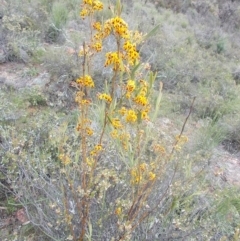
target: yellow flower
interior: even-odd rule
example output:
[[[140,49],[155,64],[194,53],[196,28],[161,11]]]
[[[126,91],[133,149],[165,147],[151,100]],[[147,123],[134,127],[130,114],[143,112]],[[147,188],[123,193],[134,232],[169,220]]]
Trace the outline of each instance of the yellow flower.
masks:
[[[120,71],[122,68],[122,59],[121,54],[120,54],[117,52],[109,52],[107,53],[106,54],[106,59],[105,64],[104,66],[106,67],[110,65],[113,65],[113,69],[115,70],[119,69]]]
[[[84,19],[85,17],[89,15],[89,10],[87,8],[83,8],[80,12],[80,16]]]
[[[136,50],[136,46],[129,41],[126,41],[123,45],[123,49],[128,52],[128,51],[132,50]]]
[[[133,110],[129,110],[127,111],[126,120],[127,122],[132,123],[136,122],[137,118],[136,112]]]
[[[103,148],[102,149],[102,145],[99,144],[94,147],[94,148],[90,153],[91,156],[97,155]]]
[[[141,119],[145,120],[149,120],[148,111],[144,110],[142,110],[141,113]]]
[[[152,173],[154,172],[149,172],[149,180],[151,180],[151,181],[155,179],[156,178],[156,174]]]
[[[106,37],[110,35],[111,31],[111,20],[109,19],[104,23],[103,30],[103,36]]]
[[[93,4],[93,0],[83,0],[84,5],[85,4],[92,5]]]
[[[117,216],[121,215],[122,211],[122,209],[123,208],[119,207],[115,209],[115,213]]]
[[[85,0],[82,2],[86,5],[87,5],[92,8],[92,9],[97,11],[98,9],[98,11],[103,9],[103,3],[101,1],[97,0]]]
[[[117,118],[115,118],[111,120],[111,122],[114,128],[119,129],[123,127],[119,119]]]
[[[99,94],[98,97],[99,99],[104,100],[105,100],[105,101],[110,103],[112,100],[111,96],[109,94],[103,93],[101,94]]]
[[[131,93],[132,92],[134,91],[136,87],[135,83],[136,82],[132,80],[128,80],[126,88],[126,91]]]
[[[87,135],[92,136],[93,134],[93,130],[91,128],[87,127],[86,126],[86,131]]]
[[[140,183],[141,179],[142,181],[142,177],[141,174],[136,170],[135,169],[131,170],[132,181],[131,179],[132,184],[136,184]]]
[[[122,37],[123,38],[129,38],[129,32],[127,23],[121,18],[118,16],[116,17],[111,19],[111,23],[115,33],[116,34]]]
[[[103,3],[100,1],[99,0],[95,0],[95,2],[94,0],[92,5],[94,10],[99,11],[103,9]]]
[[[101,41],[103,38],[103,36],[101,32],[99,32],[94,35],[94,39],[97,41]]]
[[[77,84],[88,87],[94,87],[94,83],[91,77],[92,76],[86,75],[84,76],[83,76],[77,79],[76,82]]]
[[[102,27],[100,22],[97,22],[93,23],[93,28],[98,31],[102,31],[101,30]]]
[[[86,99],[82,99],[81,102],[82,105],[88,105],[92,102],[91,101]]]
[[[138,95],[138,96],[134,98],[134,102],[142,106],[146,106],[148,102],[146,97],[142,95]]]
[[[126,41],[123,46],[123,48],[126,52],[125,59],[127,59],[130,65],[133,65],[135,61],[139,59],[139,53],[137,52],[136,45],[131,43],[130,41]]]
[[[93,44],[92,47],[96,52],[100,52],[102,49],[102,43],[101,42],[97,42]]]

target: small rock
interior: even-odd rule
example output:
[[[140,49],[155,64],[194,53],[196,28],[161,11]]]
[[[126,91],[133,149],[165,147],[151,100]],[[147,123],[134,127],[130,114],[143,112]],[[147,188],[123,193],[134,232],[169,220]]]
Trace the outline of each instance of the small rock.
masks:
[[[34,86],[38,86],[43,88],[47,84],[50,82],[50,75],[47,73],[45,72],[39,75],[39,76],[28,82],[27,86],[29,87]]]
[[[26,51],[20,48],[19,51],[19,56],[21,60],[25,63],[28,63],[30,58],[29,57],[29,56]]]

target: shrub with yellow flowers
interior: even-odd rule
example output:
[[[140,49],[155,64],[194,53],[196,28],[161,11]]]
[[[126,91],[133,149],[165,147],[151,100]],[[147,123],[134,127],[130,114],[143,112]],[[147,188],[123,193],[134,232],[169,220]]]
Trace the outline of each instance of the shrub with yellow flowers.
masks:
[[[155,184],[164,178],[163,172],[171,162],[174,151],[179,149],[188,140],[180,134],[172,148],[172,152],[167,152],[163,144],[157,142],[149,132],[153,131],[151,126],[156,118],[160,105],[162,85],[161,83],[158,91],[154,90],[156,74],[150,71],[149,64],[141,63],[141,57],[137,48],[139,43],[144,42],[145,36],[137,31],[131,31],[121,16],[122,3],[117,0],[116,7],[108,6],[112,11],[112,18],[96,22],[94,18],[96,12],[100,11],[104,8],[103,3],[97,0],[83,0],[80,15],[82,19],[89,20],[89,41],[83,43],[79,55],[82,62],[82,75],[76,79],[77,88],[76,99],[79,110],[79,118],[76,128],[79,138],[79,152],[76,160],[71,160],[65,151],[58,156],[65,169],[64,173],[67,185],[64,186],[64,222],[68,225],[70,238],[75,241],[92,240],[132,240],[134,233],[159,205],[164,196],[160,194],[159,201],[151,203],[150,198],[157,189]],[[112,74],[106,82],[104,92],[95,91],[95,82],[91,72],[95,56],[104,50],[104,41],[113,36],[115,40],[115,50],[106,53],[103,68],[110,69]],[[96,110],[97,105],[99,110],[98,116],[100,120],[98,128],[93,127],[92,111]],[[75,205],[74,214],[69,211],[71,198]],[[73,167],[78,171],[79,175],[73,175]],[[171,181],[167,186],[165,192],[170,189]],[[151,156],[147,148],[151,149]]]

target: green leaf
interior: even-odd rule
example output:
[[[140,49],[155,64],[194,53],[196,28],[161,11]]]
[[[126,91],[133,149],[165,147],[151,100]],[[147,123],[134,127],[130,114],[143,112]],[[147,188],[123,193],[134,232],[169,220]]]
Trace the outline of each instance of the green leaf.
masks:
[[[130,75],[132,80],[135,79],[135,73],[141,65],[141,63],[138,63],[137,66],[136,64],[132,70]]]
[[[147,96],[149,95],[151,90],[152,90],[153,86],[154,83],[157,75],[157,73],[153,74],[152,70],[149,75],[149,86]]]
[[[156,25],[146,36],[144,36],[143,40],[145,40],[150,37],[154,35],[157,31],[161,24]]]
[[[158,115],[159,110],[160,108],[160,104],[162,96],[162,89],[163,85],[162,82],[160,82],[159,91],[155,106],[155,109],[152,120],[155,121]]]

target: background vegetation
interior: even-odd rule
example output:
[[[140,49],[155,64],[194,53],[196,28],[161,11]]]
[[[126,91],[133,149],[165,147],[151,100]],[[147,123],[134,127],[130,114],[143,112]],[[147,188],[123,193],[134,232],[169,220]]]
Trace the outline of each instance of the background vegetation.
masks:
[[[189,140],[175,159],[182,164],[171,187],[171,192],[167,192],[157,210],[134,231],[132,240],[239,240],[240,207],[239,186],[225,180],[222,170],[215,171],[214,166],[215,160],[220,157],[219,147],[237,156],[240,150],[240,94],[240,50],[240,3],[236,1],[164,0],[152,1],[148,0],[130,1],[124,0],[122,17],[129,24],[129,28],[145,33],[156,27],[155,33],[138,47],[143,62],[148,62],[157,73],[155,89],[153,97],[157,98],[159,82],[163,82],[163,93],[158,117],[154,125],[149,127],[149,132],[155,134],[146,139],[146,155],[150,160],[155,158],[152,148],[152,142],[160,139],[163,145],[170,149],[174,142],[174,136],[180,133],[194,96],[196,100],[185,130]],[[0,64],[6,67],[10,65],[13,72],[20,66],[26,66],[16,82],[10,84],[0,79],[0,204],[7,213],[1,212],[3,219],[24,207],[28,222],[19,229],[0,231],[0,236],[7,240],[72,240],[68,231],[59,220],[63,216],[62,186],[67,186],[64,174],[59,175],[61,167],[59,161],[60,147],[64,146],[71,154],[78,151],[79,138],[75,130],[79,114],[74,100],[76,92],[73,84],[81,74],[81,61],[77,53],[85,40],[88,24],[79,17],[81,0],[52,1],[40,0],[0,0]],[[93,225],[88,227],[88,240],[110,240],[115,232],[116,217],[103,215],[110,209],[111,199],[122,195],[125,189],[124,183],[111,183],[100,202],[96,198],[93,208],[96,215],[91,217]],[[104,169],[95,178],[104,188],[114,174],[106,172],[115,166],[119,172],[125,167],[119,164],[119,157],[110,142],[109,152],[104,154]],[[111,73],[106,69],[102,69],[105,54],[99,54],[94,61],[93,75],[98,92],[105,90],[104,82]],[[148,201],[148,205],[153,205],[161,196],[169,182],[173,167],[165,165],[166,171]],[[91,111],[94,129],[101,125],[101,105],[96,105]],[[99,21],[111,17],[111,11],[107,8],[97,15]],[[104,46],[106,52],[111,50],[113,41],[109,39]],[[29,80],[23,87],[17,84]],[[103,219],[101,225],[96,222]],[[102,1],[107,5],[109,1]]]

